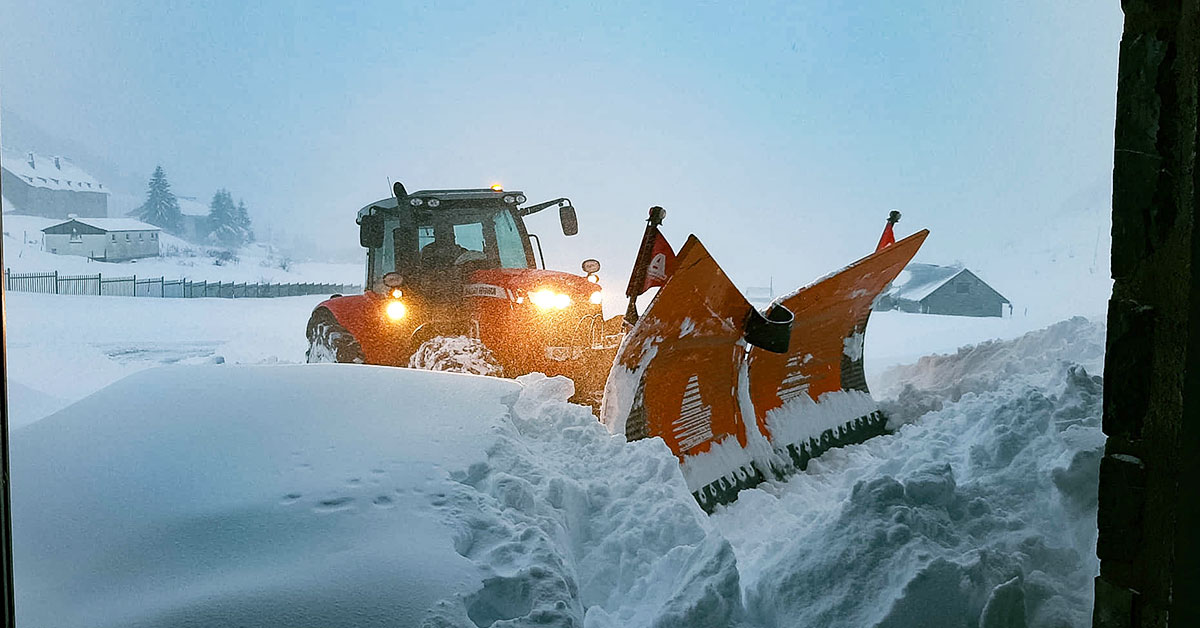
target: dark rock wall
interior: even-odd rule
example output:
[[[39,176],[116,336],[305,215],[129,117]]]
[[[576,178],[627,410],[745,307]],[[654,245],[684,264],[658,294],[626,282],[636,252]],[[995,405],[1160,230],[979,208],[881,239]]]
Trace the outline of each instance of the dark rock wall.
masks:
[[[1200,268],[1200,244],[1194,226],[1197,214],[1197,76],[1200,71],[1200,0],[1124,0],[1125,25],[1120,48],[1114,161],[1112,270],[1115,282],[1109,308],[1104,400],[1104,430],[1109,438],[1100,471],[1098,554],[1102,570],[1096,581],[1094,627],[1132,627],[1199,626],[1196,539],[1200,534],[1195,510],[1200,497],[1200,315],[1196,270]]]

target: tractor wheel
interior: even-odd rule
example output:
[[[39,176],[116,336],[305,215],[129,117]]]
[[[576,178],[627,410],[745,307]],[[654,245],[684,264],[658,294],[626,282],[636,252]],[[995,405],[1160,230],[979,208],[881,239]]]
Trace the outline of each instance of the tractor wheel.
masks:
[[[308,326],[309,347],[306,353],[306,362],[311,363],[364,363],[365,359],[361,346],[355,337],[328,314],[314,314]]]
[[[499,377],[503,375],[503,371],[490,350],[480,340],[464,336],[437,336],[422,343],[412,355],[408,367],[426,370],[458,372]]]

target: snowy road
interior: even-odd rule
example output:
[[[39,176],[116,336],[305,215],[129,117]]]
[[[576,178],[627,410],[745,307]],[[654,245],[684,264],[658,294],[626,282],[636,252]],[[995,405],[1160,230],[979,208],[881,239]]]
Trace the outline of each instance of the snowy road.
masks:
[[[899,398],[885,403],[894,417],[913,421],[889,436],[827,453],[798,476],[743,493],[738,501],[705,518],[687,493],[674,458],[658,440],[626,444],[611,436],[553,380],[529,379],[519,399],[500,386],[488,393],[467,376],[441,393],[410,372],[376,368],[389,383],[362,391],[357,376],[328,386],[307,380],[315,367],[276,366],[304,359],[303,325],[318,297],[188,301],[9,294],[10,364],[15,421],[27,423],[100,390],[71,409],[14,434],[15,482],[22,523],[15,532],[24,565],[26,598],[56,592],[64,579],[86,592],[60,599],[98,626],[135,620],[164,626],[192,612],[216,625],[228,609],[249,617],[306,595],[314,583],[295,575],[351,551],[358,559],[344,584],[323,583],[328,600],[363,600],[351,590],[411,567],[406,544],[426,544],[455,565],[436,606],[422,617],[428,626],[531,625],[540,622],[589,628],[716,626],[758,627],[1085,626],[1090,616],[1097,464],[1101,446],[1099,380],[1074,366],[1096,370],[1103,357],[1103,326],[1078,318],[1020,338],[954,352],[959,343],[1021,334],[1021,322],[877,314],[866,339],[872,385]],[[441,486],[412,493],[432,527],[393,526],[401,547],[380,530],[388,512],[356,497],[390,440],[451,425],[476,426],[427,480]],[[175,552],[215,551],[203,574],[191,571],[197,559],[164,563],[157,576],[193,584],[175,597],[163,596],[138,617],[138,600],[100,593],[114,576],[136,580],[143,567],[103,556],[155,555],[162,537],[124,530],[154,524],[191,533],[170,536]],[[106,568],[80,576],[74,554],[55,553],[28,532],[73,539],[71,516],[30,519],[36,511],[67,513],[78,500],[140,505],[103,516],[132,518],[82,549]],[[270,530],[312,531],[303,510],[285,510],[309,498],[331,544],[310,544],[312,555],[283,561]],[[321,455],[318,462],[334,471],[276,486],[297,469],[292,451],[333,452],[328,446],[355,456]],[[432,397],[428,409],[398,415],[387,390],[414,386]],[[891,371],[883,366],[922,347],[951,353]],[[215,460],[242,473],[190,475],[185,460]],[[189,485],[190,497],[155,506],[161,482]],[[392,608],[386,596],[368,599],[379,626]],[[268,433],[293,448],[244,446]],[[338,393],[352,390],[356,411],[335,410]],[[212,416],[214,434],[242,434],[232,441],[208,435],[203,419]],[[254,586],[221,588],[229,573]],[[156,443],[154,448],[122,446],[130,438]],[[262,385],[289,391],[263,398]],[[113,614],[94,612],[100,599]],[[438,453],[413,450],[413,460]]]

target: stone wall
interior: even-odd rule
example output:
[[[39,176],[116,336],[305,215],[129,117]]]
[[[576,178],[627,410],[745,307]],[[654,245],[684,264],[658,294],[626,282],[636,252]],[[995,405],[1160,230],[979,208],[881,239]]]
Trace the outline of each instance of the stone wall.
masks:
[[[1133,627],[1200,626],[1198,577],[1196,503],[1200,501],[1200,290],[1196,289],[1200,265],[1200,232],[1194,229],[1197,213],[1197,76],[1200,71],[1200,0],[1124,0],[1125,26],[1120,48],[1114,165],[1112,270],[1115,282],[1109,307],[1104,399],[1104,431],[1109,437],[1100,471],[1097,553],[1101,560],[1101,575],[1096,579],[1094,627]]]

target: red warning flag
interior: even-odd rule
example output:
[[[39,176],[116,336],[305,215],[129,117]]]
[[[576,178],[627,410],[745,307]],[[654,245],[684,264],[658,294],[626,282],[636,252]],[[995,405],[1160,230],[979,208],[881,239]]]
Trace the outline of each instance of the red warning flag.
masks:
[[[650,256],[647,264],[644,284],[639,294],[645,292],[653,287],[662,287],[674,272],[676,256],[671,246],[660,232],[655,228],[652,235],[654,239]]]

